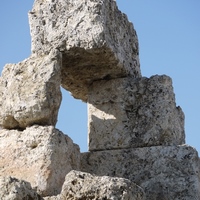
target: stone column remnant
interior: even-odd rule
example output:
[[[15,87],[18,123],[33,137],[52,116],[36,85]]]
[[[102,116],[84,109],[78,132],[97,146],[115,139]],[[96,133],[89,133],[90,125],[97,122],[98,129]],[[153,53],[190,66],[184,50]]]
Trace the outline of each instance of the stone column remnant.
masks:
[[[62,86],[71,92],[74,97],[87,101],[88,86],[95,80],[108,79],[130,75],[134,77],[141,77],[139,59],[138,40],[136,32],[133,27],[132,23],[128,21],[127,16],[119,11],[114,0],[89,0],[85,1],[79,0],[62,0],[46,1],[36,0],[32,10],[29,14],[29,18],[32,38],[32,53],[38,55],[48,54],[52,48],[57,49],[63,54],[62,65]]]
[[[89,89],[88,108],[89,150],[91,151],[95,150],[118,149],[136,147],[142,147],[164,145],[179,145],[185,143],[184,122],[184,115],[180,107],[176,107],[175,100],[175,96],[173,90],[171,78],[165,75],[161,76],[156,75],[149,78],[144,77],[135,79],[131,77],[108,80],[97,81],[93,83]]]

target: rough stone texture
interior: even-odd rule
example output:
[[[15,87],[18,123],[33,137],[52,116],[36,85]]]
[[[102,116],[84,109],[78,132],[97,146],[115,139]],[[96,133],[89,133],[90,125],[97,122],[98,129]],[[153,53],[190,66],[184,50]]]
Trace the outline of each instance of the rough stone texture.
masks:
[[[119,11],[114,0],[92,0],[84,1],[80,0],[76,1],[72,0],[60,0],[46,1],[36,0],[32,10],[29,14],[29,18],[32,38],[32,53],[37,55],[48,54],[51,49],[58,49],[63,54],[62,69],[62,86],[71,92],[74,97],[87,101],[87,89],[92,81],[102,79],[108,79],[118,77],[123,77],[129,75],[136,77],[140,77],[141,75],[140,71],[138,43],[137,36],[132,24],[128,21],[127,16]]]
[[[42,200],[43,198],[36,193],[31,187],[30,183],[27,182],[22,180],[17,180],[16,178],[10,177],[4,177],[0,176],[0,199],[3,200]]]
[[[76,171],[72,171],[65,177],[65,181],[63,186],[61,194],[57,197],[45,198],[45,200],[49,199],[53,200],[54,199],[67,200],[71,199],[72,200],[78,200],[82,199],[89,200],[124,200],[143,200],[145,199],[145,195],[142,189],[143,188],[141,188],[130,181],[126,179],[120,178],[116,178],[105,176],[100,177],[91,175],[92,174]]]
[[[57,115],[61,100],[60,84],[61,80],[60,76],[61,64],[59,61],[61,54],[57,50],[51,52],[48,56],[40,57],[31,57],[17,64],[7,64],[4,68],[2,73],[2,77],[0,77],[0,126],[8,129],[19,128],[25,129],[28,126],[35,124],[46,125],[55,125],[57,121]]]
[[[199,159],[199,181],[200,179],[200,157]]]
[[[52,195],[56,195],[60,193],[62,185],[64,181],[65,175],[73,169],[79,169],[80,159],[80,154],[79,147],[73,143],[73,142],[70,138],[51,126],[41,127],[43,126],[34,126],[27,128],[23,131],[11,130],[0,130],[0,176],[13,176],[19,179],[25,180],[31,183],[32,187],[37,189],[38,193],[43,196]]]
[[[184,126],[184,115],[180,107],[176,107],[171,79],[166,76],[154,76],[150,78],[141,77],[137,36],[132,24],[128,20],[126,16],[119,11],[114,0],[35,0],[32,10],[29,14],[32,40],[32,55],[27,59],[17,64],[6,65],[0,78],[0,176],[12,176],[30,182],[19,181],[14,178],[0,178],[0,199],[42,199],[40,195],[52,200],[87,200],[91,199],[106,200],[123,200],[145,199],[144,192],[138,185],[144,189],[148,200],[200,200],[200,161],[196,151],[191,147],[185,145],[181,146],[176,145],[185,143]],[[80,164],[80,154],[79,147],[73,143],[71,139],[58,130],[54,128],[61,100],[60,85],[71,92],[74,97],[89,102],[89,148],[91,152],[82,154]],[[86,171],[84,172],[70,171],[74,169]],[[103,177],[98,177],[85,172],[93,173]]]
[[[199,173],[200,173],[198,164],[199,160],[197,151],[189,146],[184,145],[180,146],[170,146],[166,147],[162,146],[154,147],[134,148],[130,149],[101,151],[87,153],[83,153],[81,159],[82,164],[81,171],[87,172],[101,176],[105,175],[108,176],[113,176],[127,178],[143,188],[146,194],[146,198],[149,200],[155,200],[160,199],[165,200],[178,200],[182,199],[187,200],[195,200],[200,199],[200,182]]]
[[[171,78],[165,75],[161,76],[156,75],[149,78],[141,77],[143,78],[133,79],[132,77],[116,79],[105,81],[95,81],[89,89],[88,107],[89,151],[97,150],[114,149],[134,147],[140,147],[164,145],[179,145],[185,143],[184,122],[184,115],[180,107],[176,107]]]

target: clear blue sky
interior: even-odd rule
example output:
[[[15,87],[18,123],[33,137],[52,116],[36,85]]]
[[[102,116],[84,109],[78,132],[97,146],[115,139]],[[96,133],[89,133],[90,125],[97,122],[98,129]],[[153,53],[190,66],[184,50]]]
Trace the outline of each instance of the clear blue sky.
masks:
[[[129,20],[133,22],[138,34],[140,46],[140,56],[141,68],[143,76],[149,77],[156,74],[166,74],[172,77],[174,89],[176,96],[177,105],[181,105],[186,117],[185,121],[186,139],[186,143],[196,148],[200,153],[200,135],[199,131],[200,117],[200,77],[200,0],[171,0],[163,1],[153,0],[149,1],[145,0],[117,0],[118,5],[121,10],[128,15]],[[32,9],[33,0],[1,0],[0,13],[0,71],[6,63],[16,63],[23,60],[29,56],[31,46],[27,12]],[[63,92],[63,101],[60,109],[57,127],[72,138],[75,143],[79,144],[81,151],[87,151],[87,108],[86,104],[72,98],[67,92]]]

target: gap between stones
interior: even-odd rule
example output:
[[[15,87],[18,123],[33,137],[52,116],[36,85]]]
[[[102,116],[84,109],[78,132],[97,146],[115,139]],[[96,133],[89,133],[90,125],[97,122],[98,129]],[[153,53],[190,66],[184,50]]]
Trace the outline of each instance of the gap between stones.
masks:
[[[65,134],[69,136],[73,141],[75,143],[79,145],[81,152],[85,152],[88,151],[87,142],[87,105],[86,103],[76,99],[70,95],[70,92],[66,90],[61,87],[62,97],[61,105],[60,106],[58,116],[58,120],[56,125],[56,129],[57,128]]]

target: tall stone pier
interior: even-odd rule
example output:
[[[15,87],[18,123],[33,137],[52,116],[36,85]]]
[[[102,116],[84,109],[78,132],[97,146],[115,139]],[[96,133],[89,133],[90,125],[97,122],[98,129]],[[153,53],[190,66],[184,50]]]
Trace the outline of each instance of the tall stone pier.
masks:
[[[35,0],[33,7],[29,14],[30,29],[32,40],[32,54],[28,59],[16,64],[8,64],[4,67],[0,80],[0,134],[0,186],[2,190],[0,199],[18,199],[31,198],[55,200],[74,199],[82,199],[157,200],[181,200],[195,200],[200,199],[200,163],[198,155],[194,148],[185,144],[184,114],[180,106],[176,105],[172,81],[167,75],[156,75],[149,77],[143,77],[140,69],[139,54],[139,45],[137,35],[133,25],[128,19],[126,15],[119,10],[115,0]],[[58,113],[62,97],[60,90],[60,86],[70,92],[74,98],[80,99],[88,104],[88,144],[89,152],[81,153],[78,146],[66,135],[55,128]],[[8,192],[6,188],[11,188]]]

